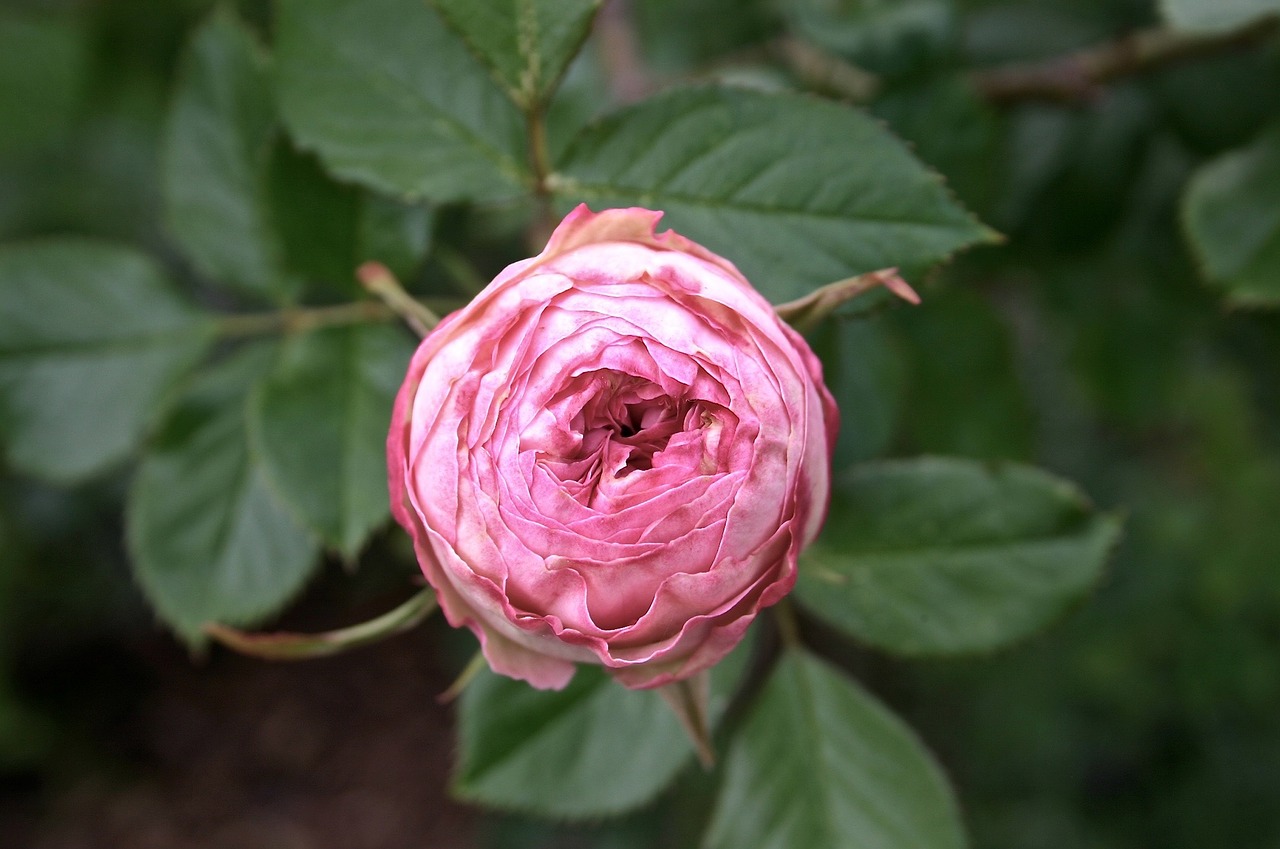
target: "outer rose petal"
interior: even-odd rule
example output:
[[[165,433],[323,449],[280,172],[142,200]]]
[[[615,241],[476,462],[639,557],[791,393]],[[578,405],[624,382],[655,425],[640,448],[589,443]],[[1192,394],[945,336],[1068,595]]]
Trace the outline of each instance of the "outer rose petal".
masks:
[[[695,675],[715,664],[736,645],[759,610],[776,602],[792,588],[799,551],[815,537],[825,515],[837,414],[816,356],[728,261],[672,232],[656,233],[661,213],[642,209],[592,211],[581,205],[559,225],[541,255],[509,266],[468,306],[445,319],[419,346],[396,400],[387,446],[392,513],[412,536],[419,562],[451,625],[472,628],[494,670],[544,688],[563,688],[578,661],[602,664],[626,687],[657,687]]]

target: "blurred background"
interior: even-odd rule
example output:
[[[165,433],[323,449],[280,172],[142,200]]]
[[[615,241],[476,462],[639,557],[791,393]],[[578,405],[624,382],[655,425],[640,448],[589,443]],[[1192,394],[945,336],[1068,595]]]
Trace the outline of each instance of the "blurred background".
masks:
[[[1103,507],[1128,512],[1125,538],[1094,597],[1049,631],[997,656],[905,663],[838,643],[873,689],[907,716],[953,776],[976,847],[1003,849],[1280,847],[1280,311],[1234,306],[1201,276],[1179,218],[1187,181],[1202,165],[1249,144],[1280,116],[1280,40],[1266,27],[1173,62],[1127,66],[1095,86],[1056,59],[1099,46],[1124,59],[1128,35],[1162,25],[1153,0],[640,0],[610,7],[565,87],[579,101],[711,76],[765,87],[792,86],[863,102],[948,179],[957,195],[1008,242],[974,251],[919,282],[926,306],[889,312],[852,337],[865,379],[843,402],[847,459],[868,453],[862,439],[886,455],[936,453],[1030,461],[1077,482]],[[409,635],[347,656],[300,665],[271,665],[215,651],[193,658],[161,628],[133,584],[123,550],[121,508],[129,467],[83,485],[61,488],[0,468],[0,843],[43,849],[82,847],[352,847],[638,847],[684,845],[681,822],[705,801],[695,774],[641,813],[587,826],[560,826],[458,806],[445,796],[455,733],[450,709],[436,702],[472,647],[436,621]],[[189,32],[214,6],[206,0],[6,0],[0,8],[0,241],[70,233],[119,240],[150,250],[183,274],[162,222],[157,155],[178,57]],[[334,561],[279,626],[322,629],[382,612],[415,567],[398,532],[376,537],[355,572]],[[464,210],[442,210],[432,240],[492,271],[518,256],[519,225],[499,215],[479,229]],[[269,39],[270,6],[244,1],[236,9]],[[432,254],[422,275],[438,273],[448,259]],[[1038,89],[1026,67],[1054,70]]]

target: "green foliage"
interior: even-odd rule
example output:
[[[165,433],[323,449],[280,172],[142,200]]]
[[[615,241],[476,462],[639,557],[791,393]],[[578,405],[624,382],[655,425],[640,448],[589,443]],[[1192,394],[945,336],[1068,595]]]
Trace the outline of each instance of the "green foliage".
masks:
[[[53,597],[88,596],[76,618],[137,623],[138,613],[90,585],[81,560],[106,558],[125,488],[127,545],[136,584],[163,621],[194,643],[206,621],[258,624],[293,599],[329,549],[363,572],[399,577],[415,568],[402,534],[363,547],[388,518],[383,443],[410,341],[353,281],[357,264],[380,260],[442,314],[504,265],[537,250],[556,209],[638,204],[665,211],[664,224],[732,259],[774,303],[871,269],[898,266],[925,297],[918,309],[868,297],[810,333],[842,415],[836,497],[822,539],[803,555],[796,600],[808,618],[797,636],[780,611],[781,639],[716,670],[715,718],[746,680],[717,735],[721,766],[702,774],[675,717],[656,693],[624,691],[593,667],[555,694],[482,673],[461,699],[456,793],[480,804],[566,819],[600,818],[648,804],[642,828],[598,822],[573,845],[963,847],[957,804],[929,754],[872,690],[938,742],[959,781],[976,845],[998,849],[1276,844],[1280,834],[1270,777],[1278,769],[1275,644],[1280,530],[1270,516],[1280,495],[1280,325],[1275,312],[1221,308],[1280,304],[1280,161],[1275,37],[1223,35],[1280,9],[1274,0],[751,0],[648,0],[610,9],[608,43],[590,35],[599,0],[281,0],[213,11],[202,1],[152,7],[140,2],[0,13],[0,116],[0,199],[0,264],[0,436],[10,470],[82,488],[6,499],[60,517],[23,533],[68,538],[39,590],[0,580],[0,663],[50,639],[8,615]],[[0,765],[38,762],[64,730],[0,667]],[[1155,26],[1157,13],[1196,47],[1167,67],[1118,36]],[[991,98],[991,66],[1026,62],[1067,91]],[[1073,92],[1062,54],[1117,56],[1125,78]],[[1131,515],[1122,547],[1117,514],[1094,509],[1074,485],[1011,460],[1048,465]],[[1010,234],[1001,249],[967,253],[937,276],[933,265],[997,237],[960,203]],[[856,106],[829,98],[841,73],[870,73]],[[1084,610],[1019,651],[995,653],[1080,606]],[[29,555],[5,536],[0,572]],[[82,496],[98,499],[107,518],[73,511]],[[888,655],[968,657],[902,665]],[[68,231],[108,235],[127,245],[65,237]],[[651,95],[628,101],[631,71]]]
[[[564,691],[548,692],[484,671],[464,691],[459,725],[461,756],[453,788],[461,797],[501,807],[561,817],[599,816],[623,811],[649,801],[667,786],[692,755],[692,748],[674,713],[655,692],[628,692],[595,668],[582,668]]]
[[[0,409],[4,409],[8,461],[16,467],[57,480],[74,481],[94,474],[134,452],[175,381],[204,353],[210,341],[212,321],[174,294],[162,271],[149,258],[130,249],[103,243],[66,239],[0,247],[0,277],[5,295],[0,301]]]
[[[912,448],[921,452],[954,454],[991,459],[1026,459],[1032,454],[1034,435],[1033,418],[1018,374],[1015,370],[1013,341],[1000,316],[981,298],[968,292],[951,290],[927,296],[923,307],[899,313],[893,323],[911,343],[907,349],[907,397],[902,429],[910,438]]]
[[[249,442],[246,398],[277,357],[274,347],[259,344],[202,374],[176,406],[161,434],[140,465],[129,495],[128,540],[139,584],[159,613],[185,637],[195,640],[206,622],[241,624],[257,621],[278,609],[297,592],[316,566],[317,542],[283,504],[271,486],[262,459]]]
[[[703,848],[708,849],[757,849],[805,846],[814,849],[872,846],[882,849],[961,849],[967,844],[957,806],[944,775],[911,730],[839,670],[798,650],[779,661],[726,759],[724,783]]]
[[[1195,30],[1216,30],[1229,29],[1243,25],[1264,16],[1280,14],[1280,3],[1275,0],[1161,0],[1161,7],[1165,17],[1172,24],[1180,28]]]
[[[295,282],[287,279],[283,266],[283,250],[269,213],[266,172],[275,130],[275,109],[270,84],[269,59],[246,29],[225,12],[216,14],[198,31],[187,52],[180,83],[169,116],[164,148],[164,185],[169,227],[197,267],[209,277],[271,300],[288,301],[296,292]]]
[[[325,542],[354,559],[370,531],[387,520],[389,512],[384,456],[392,404],[412,351],[407,336],[392,328],[355,326],[316,331],[288,341],[272,374],[258,384],[247,415],[253,448],[276,492]]]
[[[850,320],[837,319],[823,323],[808,340],[822,360],[824,380],[832,391],[841,413],[841,424],[833,459],[834,468],[844,468],[857,461],[867,460],[883,453],[891,444],[900,420],[905,377],[901,346],[884,328],[882,323],[866,319]]]
[[[1117,517],[1095,514],[1081,494],[1065,482],[1028,467],[936,458],[864,464],[838,480],[826,533],[807,553],[797,594],[803,604],[834,627],[871,644],[902,654],[946,654],[988,650],[1003,646],[1041,628],[1094,586],[1120,531]]]
[[[336,175],[400,197],[442,201],[503,199],[521,194],[529,180],[524,129],[518,113],[455,32],[441,22],[435,12],[418,0],[281,0],[277,25],[276,60],[277,90],[285,121],[297,143],[316,152]]]
[[[892,131],[907,141],[920,159],[946,177],[950,186],[962,201],[982,213],[990,206],[1006,170],[1001,161],[1005,142],[1002,133],[1004,121],[991,105],[985,103],[969,81],[958,75],[919,81],[909,81],[885,91],[872,105],[873,113],[887,122]]]
[[[68,130],[83,90],[88,45],[84,28],[72,20],[38,17],[5,10],[0,12],[0,114],[6,116],[0,128],[0,155],[27,152],[56,140]]]
[[[575,819],[616,815],[652,801],[692,759],[694,749],[673,710],[656,691],[625,691],[598,668],[583,666],[562,692],[537,691],[522,683],[483,670],[462,694],[459,720],[460,752],[453,789],[460,797],[510,810]],[[709,718],[713,725],[721,718],[740,680],[754,644],[748,640],[710,672]],[[550,773],[557,777],[553,783],[545,779]]]
[[[569,149],[552,186],[566,207],[584,201],[595,207],[640,206],[665,210],[664,224],[727,256],[775,303],[800,297],[821,284],[885,267],[925,267],[968,245],[995,237],[951,199],[938,176],[921,166],[902,145],[873,120],[859,112],[811,98],[707,87],[672,91],[633,106],[589,126]]]
[[[480,3],[463,0],[429,0],[432,6],[467,42],[494,74],[499,84],[516,105],[525,111],[539,107],[548,99],[569,63],[581,46],[602,0],[508,0]]]
[[[1249,305],[1280,304],[1280,135],[1280,127],[1273,127],[1247,148],[1231,152],[1203,166],[1188,184],[1183,213],[1188,236],[1207,276],[1226,290],[1231,302]]]
[[[948,47],[954,37],[955,13],[953,0],[789,0],[777,3],[787,16],[796,33],[863,66],[881,73],[899,73],[909,70]]]

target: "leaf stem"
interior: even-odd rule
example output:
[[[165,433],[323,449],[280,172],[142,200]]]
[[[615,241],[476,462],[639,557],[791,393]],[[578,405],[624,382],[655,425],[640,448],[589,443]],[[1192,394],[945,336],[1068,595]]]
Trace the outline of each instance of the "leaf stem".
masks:
[[[526,116],[529,133],[529,156],[535,179],[534,191],[540,195],[549,194],[548,178],[552,170],[546,134],[546,118],[544,106],[537,104],[528,109]]]
[[[286,333],[298,333],[333,326],[388,321],[395,317],[395,313],[386,305],[372,301],[355,302],[323,307],[299,307],[263,313],[230,314],[219,317],[216,326],[219,336],[235,338]]]
[[[552,168],[546,134],[546,118],[544,104],[538,103],[529,107],[525,112],[529,142],[529,158],[534,177],[533,191],[538,207],[538,214],[530,226],[527,239],[531,250],[537,251],[546,243],[554,227],[554,215],[551,198],[551,186]]]
[[[435,593],[429,589],[424,589],[394,609],[371,620],[354,626],[316,634],[306,634],[286,632],[270,633],[251,633],[215,623],[205,624],[203,631],[221,644],[244,654],[268,660],[303,660],[329,656],[399,634],[414,628],[437,608]]]

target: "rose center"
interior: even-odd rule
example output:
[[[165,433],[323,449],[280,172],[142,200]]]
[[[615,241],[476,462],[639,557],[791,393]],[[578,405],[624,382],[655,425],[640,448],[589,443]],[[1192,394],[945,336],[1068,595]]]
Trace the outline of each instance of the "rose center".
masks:
[[[602,461],[595,471],[601,474],[614,467],[614,477],[624,477],[635,471],[652,469],[653,456],[666,448],[672,436],[683,429],[687,402],[669,396],[658,386],[642,379],[608,372],[572,422],[571,429],[581,435],[579,458],[598,456]]]
[[[535,463],[557,481],[562,491],[584,506],[597,510],[630,496],[640,497],[681,485],[683,481],[716,473],[724,467],[726,453],[738,420],[724,405],[698,396],[693,388],[675,381],[659,383],[614,369],[600,369],[574,375],[547,403],[543,414],[521,435],[521,451],[536,451]]]

